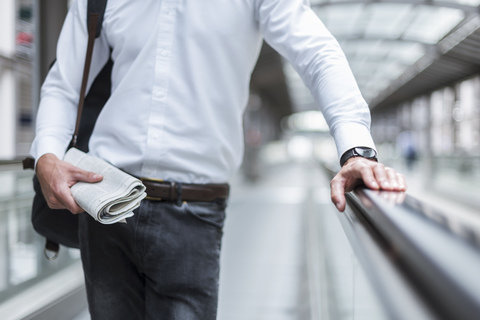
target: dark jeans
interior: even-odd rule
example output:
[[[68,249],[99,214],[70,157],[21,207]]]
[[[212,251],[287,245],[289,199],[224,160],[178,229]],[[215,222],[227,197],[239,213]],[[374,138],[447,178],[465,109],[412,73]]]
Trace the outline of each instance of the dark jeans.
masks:
[[[173,203],[159,202],[144,200],[134,216],[127,219],[127,224],[121,223],[110,225],[102,225],[87,214],[82,214],[80,221],[80,244],[90,313],[93,320],[152,319],[199,319],[203,320],[216,319],[218,295],[219,261],[222,233],[226,203],[184,203],[180,206]]]

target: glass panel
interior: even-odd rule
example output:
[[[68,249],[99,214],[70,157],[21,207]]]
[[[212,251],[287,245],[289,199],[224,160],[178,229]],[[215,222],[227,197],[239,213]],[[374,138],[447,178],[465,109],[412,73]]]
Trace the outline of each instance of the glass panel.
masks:
[[[347,36],[361,32],[363,30],[359,30],[357,23],[362,13],[363,5],[359,4],[354,4],[352,5],[338,5],[325,7],[321,7],[314,9],[314,10],[326,26],[331,33],[336,37]]]
[[[48,261],[44,256],[43,249],[45,239],[36,234],[32,227],[30,218],[33,193],[32,184],[33,171],[21,171],[18,166],[0,164],[0,282],[0,301],[7,298],[11,297],[13,292],[26,288],[31,284],[47,276],[79,259],[78,250],[71,250],[61,249],[59,258],[54,261]]]
[[[365,32],[365,37],[382,37],[395,39],[401,36],[405,28],[405,22],[410,21],[410,17],[412,14],[411,10],[412,6],[403,4],[372,4],[367,7],[365,11],[366,17],[368,20]]]
[[[411,39],[431,44],[435,44],[453,29],[456,25],[464,19],[464,12],[458,9],[442,8],[419,6],[416,10],[416,15],[411,24],[404,34],[404,39]]]
[[[355,46],[356,48],[355,57],[359,59],[364,58],[370,58],[370,60],[376,59],[374,60],[383,59],[385,56],[385,50],[381,50],[382,45],[380,41],[364,41],[362,42],[357,42]]]
[[[420,44],[412,43],[385,41],[371,42],[365,41],[361,43],[350,43],[347,47],[346,53],[347,57],[355,57],[355,59],[361,59],[361,57],[376,61],[380,60],[389,61],[394,61],[406,65],[410,65],[416,62],[420,57],[424,55],[425,51],[424,47]],[[355,53],[355,48],[357,49]]]
[[[365,96],[374,97],[403,73],[405,69],[419,60],[426,53],[427,45],[435,44],[445,36],[464,19],[464,12],[459,9],[399,3],[360,3],[340,4],[336,1],[330,1],[332,5],[314,6],[325,2],[321,0],[313,0],[314,10],[337,39],[343,49],[362,92]],[[450,2],[466,5],[478,5],[480,0],[446,0]]]
[[[434,3],[448,2],[463,5],[477,6],[480,5],[480,0],[434,0]]]
[[[374,97],[379,90],[387,87],[389,83],[399,77],[404,72],[405,67],[415,63],[418,59],[424,55],[425,49],[422,44],[397,41],[358,41],[342,41],[341,43],[356,79],[357,79],[360,88],[365,97]],[[372,84],[367,87],[364,86],[372,79],[380,84]]]
[[[404,69],[403,66],[396,62],[391,62],[389,63],[385,63],[380,66],[377,70],[374,76],[374,77],[387,80],[393,80],[397,78],[402,74]]]
[[[352,70],[354,70],[356,74],[360,76],[367,77],[371,77],[375,70],[382,66],[384,62],[378,61],[363,61],[357,60],[357,63],[352,63]]]
[[[388,83],[384,81],[378,81],[374,79],[366,84],[365,86],[365,90],[370,91],[379,91],[384,89],[387,87]]]
[[[310,259],[312,268],[316,273],[316,278],[310,288],[325,288],[320,292],[316,293],[322,305],[323,318],[328,319],[346,320],[355,319],[367,319],[372,320],[389,319],[382,307],[381,301],[374,290],[367,276],[354,253],[340,222],[328,202],[329,197],[327,189],[317,188],[314,192],[314,200],[311,207],[316,209],[307,215],[307,230],[318,229],[311,238],[317,246],[316,250],[321,253],[322,259],[318,259],[317,267],[315,259]],[[309,256],[316,256],[310,252]]]
[[[425,48],[423,45],[416,43],[400,42],[395,43],[390,43],[389,45],[390,49],[388,54],[388,58],[392,60],[396,60],[405,65],[410,65],[414,63],[419,59],[425,54]]]

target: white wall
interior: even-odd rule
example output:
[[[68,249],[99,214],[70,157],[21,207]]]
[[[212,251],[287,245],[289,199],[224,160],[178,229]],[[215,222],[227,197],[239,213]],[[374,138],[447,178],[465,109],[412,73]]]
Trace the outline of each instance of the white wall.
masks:
[[[12,69],[3,67],[0,63],[0,160],[11,159],[15,157],[15,80],[14,74]],[[15,20],[16,16],[14,0],[0,0],[0,7],[0,39],[0,55],[11,58],[15,56]]]

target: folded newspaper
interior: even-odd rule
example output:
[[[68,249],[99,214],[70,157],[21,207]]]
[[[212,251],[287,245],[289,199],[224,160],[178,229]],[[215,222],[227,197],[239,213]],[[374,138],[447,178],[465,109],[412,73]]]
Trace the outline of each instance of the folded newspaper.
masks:
[[[124,172],[105,161],[101,159],[87,154],[75,148],[70,148],[65,155],[64,160],[82,169],[103,175],[103,180],[97,183],[78,182],[70,188],[74,198],[78,205],[88,213],[96,220],[104,224],[112,224],[118,222],[125,222],[126,218],[133,216],[133,210],[139,207],[141,200],[146,197],[145,187],[140,180]]]

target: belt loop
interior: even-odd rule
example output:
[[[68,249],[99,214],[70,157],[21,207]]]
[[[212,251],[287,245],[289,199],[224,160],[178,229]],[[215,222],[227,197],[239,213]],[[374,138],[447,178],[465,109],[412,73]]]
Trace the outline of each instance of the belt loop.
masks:
[[[175,195],[176,187],[176,182],[174,181],[168,181],[170,185],[169,191],[169,201],[170,201],[174,202],[176,199],[176,193]]]
[[[177,186],[177,206],[181,206],[182,202],[182,183],[177,183],[176,188]]]

